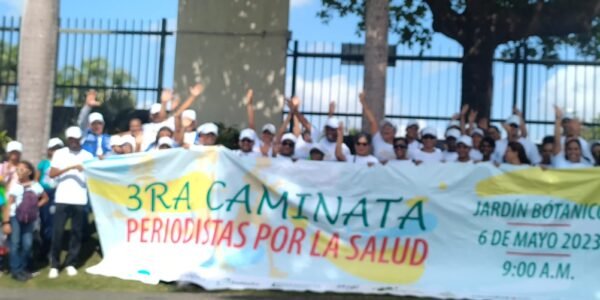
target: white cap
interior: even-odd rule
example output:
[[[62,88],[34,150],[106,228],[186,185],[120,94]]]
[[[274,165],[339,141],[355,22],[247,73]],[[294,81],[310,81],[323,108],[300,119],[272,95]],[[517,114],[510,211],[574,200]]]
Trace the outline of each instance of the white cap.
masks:
[[[381,129],[382,128],[386,125],[389,125],[393,127],[395,131],[397,129],[396,125],[394,123],[391,119],[384,118],[380,123],[379,125]]]
[[[452,137],[456,139],[459,139],[461,135],[461,131],[455,128],[450,128],[452,129],[447,130],[445,136],[447,138]]]
[[[63,147],[64,145],[63,141],[61,139],[57,138],[51,138],[48,142],[47,149],[58,147]]]
[[[283,135],[281,140],[282,142],[287,140],[296,143],[297,138],[296,137],[293,133],[287,133]]]
[[[16,141],[12,141],[8,143],[6,147],[6,152],[9,153],[15,151],[21,153],[22,153],[23,149],[23,145],[20,142]]]
[[[204,123],[198,128],[200,134],[209,134],[211,133],[217,136],[218,136],[218,128],[216,124],[212,123]]]
[[[68,138],[81,139],[82,135],[81,129],[79,127],[75,126],[72,126],[68,128],[67,129],[65,132],[65,136]]]
[[[149,111],[151,115],[154,114],[156,114],[160,112],[162,108],[162,105],[159,103],[156,103],[152,104]]]
[[[423,137],[427,135],[431,135],[437,138],[437,132],[436,128],[430,127],[425,127],[421,132],[421,136]]]
[[[196,111],[188,109],[188,110],[183,111],[182,115],[182,118],[187,119],[194,121],[196,121]]]
[[[515,115],[511,115],[506,121],[507,124],[509,125],[513,125],[520,126],[521,124],[521,120],[519,116]]]
[[[419,124],[417,120],[409,120],[406,126],[406,128],[412,127],[413,126],[417,126],[418,129],[419,125]]]
[[[268,123],[263,126],[261,132],[265,132],[266,131],[272,134],[275,134],[276,132],[276,128],[274,124]]]
[[[91,124],[95,122],[100,122],[104,123],[104,119],[102,115],[103,114],[101,114],[97,112],[92,112],[88,117],[88,123]]]
[[[565,112],[562,119],[564,121],[576,119],[578,119],[574,113],[572,112]]]
[[[243,129],[240,133],[239,139],[240,141],[244,139],[249,139],[253,141],[257,140],[256,139],[256,134],[254,130],[249,128],[245,128],[247,129]]]
[[[471,136],[477,135],[481,135],[479,136],[483,137],[485,136],[485,134],[483,130],[479,128],[474,128],[476,129],[473,129]]]
[[[160,147],[162,145],[167,145],[171,147],[173,147],[173,139],[169,137],[164,136],[164,137],[159,138],[157,147],[158,146]]]
[[[332,118],[328,118],[328,119],[325,126],[328,127],[335,129],[337,129],[339,126],[339,120],[336,118],[334,117],[330,117]]]
[[[133,150],[136,146],[136,141],[134,137],[131,135],[125,135],[120,137],[121,144],[120,145],[122,146],[126,144],[130,144]]]
[[[116,146],[120,146],[122,144],[122,140],[121,136],[117,135],[114,135],[110,137],[110,147]]]
[[[464,135],[463,136],[459,136],[461,137],[457,140],[457,145],[459,144],[463,144],[468,147],[472,147],[472,138],[468,136]]]
[[[455,127],[459,127],[460,129],[460,121],[456,120],[451,120],[448,125],[447,128]]]
[[[309,150],[309,153],[313,151],[313,150],[317,150],[323,154],[327,153],[326,152],[323,146],[319,143],[313,143]]]

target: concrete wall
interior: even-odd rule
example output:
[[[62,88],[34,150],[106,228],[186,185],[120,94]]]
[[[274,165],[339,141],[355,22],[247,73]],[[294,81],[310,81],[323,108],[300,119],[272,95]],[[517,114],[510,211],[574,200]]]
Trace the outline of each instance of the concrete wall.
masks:
[[[280,123],[285,81],[286,54],[288,34],[289,0],[179,0],[179,6],[175,70],[175,90],[185,99],[188,87],[196,82],[204,83],[206,87],[204,94],[196,102],[193,107],[198,113],[199,122],[224,122],[227,126],[236,125],[241,128],[247,125],[246,111],[243,101],[246,90],[250,87],[254,89],[256,113],[256,125],[258,130],[265,122]]]

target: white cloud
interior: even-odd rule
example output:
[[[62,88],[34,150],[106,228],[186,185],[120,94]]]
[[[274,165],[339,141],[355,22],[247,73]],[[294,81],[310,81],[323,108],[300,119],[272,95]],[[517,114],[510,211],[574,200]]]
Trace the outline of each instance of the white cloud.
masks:
[[[539,98],[538,105],[541,105],[548,119],[553,119],[553,105],[556,104],[565,110],[572,111],[586,122],[592,121],[592,119],[600,116],[600,67],[582,66],[569,66],[562,67],[551,77],[547,81],[541,88],[538,94]]]
[[[8,10],[4,13],[7,15],[14,15],[16,16],[21,15],[22,11],[23,11],[23,7],[26,0],[0,0],[0,6],[6,6]]]
[[[311,4],[315,0],[291,0],[290,2],[290,6],[293,8],[297,8]]]

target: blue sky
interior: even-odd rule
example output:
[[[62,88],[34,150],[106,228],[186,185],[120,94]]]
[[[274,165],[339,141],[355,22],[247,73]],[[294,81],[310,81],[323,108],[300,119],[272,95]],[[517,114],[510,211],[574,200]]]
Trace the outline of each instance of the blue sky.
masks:
[[[448,116],[459,109],[460,89],[460,65],[454,63],[398,62],[395,68],[389,68],[388,76],[387,114],[422,114]],[[529,116],[541,120],[552,120],[551,105],[557,103],[569,109],[575,110],[587,120],[599,114],[600,104],[596,107],[595,102],[600,99],[600,88],[592,88],[600,85],[599,68],[581,67],[557,67],[550,69],[543,67],[530,67],[529,72],[528,98],[532,100],[528,106]],[[298,93],[313,110],[325,110],[329,98],[338,101],[339,109],[349,112],[359,112],[360,108],[357,104],[356,95],[362,88],[362,73],[359,67],[340,66],[338,61],[317,61],[306,59],[299,62]],[[355,35],[357,17],[335,18],[326,26],[315,16],[321,5],[319,0],[291,0],[289,28],[292,32],[292,38],[301,41],[301,47],[308,44],[308,49],[329,50],[339,51],[339,44],[343,42],[362,43],[364,38]],[[177,0],[61,0],[61,18],[85,18],[131,20],[156,20],[167,17],[171,29],[175,29],[177,14]],[[495,118],[506,118],[511,111],[513,84],[513,65],[496,63],[494,73],[495,81],[493,114]],[[433,47],[424,53],[429,55],[458,56],[462,53],[460,45],[438,34],[434,39]],[[0,0],[0,16],[19,15],[25,0]],[[548,127],[533,126],[532,136],[537,140],[550,131]],[[398,46],[398,54],[415,54],[419,50]],[[174,43],[168,43],[166,54],[172,58],[175,52]],[[166,83],[172,83],[172,69],[167,66]],[[357,119],[347,119],[350,126],[359,127]],[[442,129],[445,122],[432,122],[434,126]],[[289,79],[287,89],[289,93],[290,85]],[[520,96],[522,87],[518,86]],[[391,36],[391,43],[396,40]],[[323,120],[315,120],[318,124]]]

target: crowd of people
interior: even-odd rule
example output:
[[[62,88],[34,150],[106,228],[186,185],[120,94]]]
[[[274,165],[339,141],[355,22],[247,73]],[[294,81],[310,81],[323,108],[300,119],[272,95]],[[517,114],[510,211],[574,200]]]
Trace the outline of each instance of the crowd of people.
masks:
[[[5,149],[6,159],[0,166],[0,180],[7,194],[0,194],[2,209],[2,233],[7,236],[10,273],[15,280],[26,281],[31,278],[30,265],[35,231],[39,237],[41,257],[48,257],[51,268],[48,277],[57,278],[62,265],[68,276],[77,276],[76,266],[82,239],[90,231],[86,229],[90,209],[83,167],[85,161],[138,152],[155,151],[179,147],[194,149],[216,145],[219,129],[215,123],[198,123],[196,111],[188,109],[205,89],[200,83],[189,89],[189,97],[180,103],[169,89],[163,92],[160,103],[153,104],[149,110],[150,122],[145,124],[138,118],[130,119],[128,132],[111,136],[106,133],[103,115],[92,110],[101,105],[92,89],[86,95],[85,105],[80,112],[77,126],[68,127],[64,141],[54,137],[48,141],[47,158],[36,166],[21,157],[23,146],[17,141],[9,142]],[[582,168],[600,165],[600,142],[589,143],[581,137],[581,121],[575,116],[555,107],[556,118],[554,135],[545,137],[540,147],[529,140],[527,128],[520,112],[516,109],[500,128],[490,124],[486,118],[477,118],[477,112],[466,106],[452,117],[442,136],[435,127],[420,128],[420,122],[409,120],[403,137],[399,137],[398,129],[390,119],[378,121],[368,105],[368,95],[361,93],[359,97],[370,130],[355,135],[352,144],[344,144],[344,124],[335,117],[335,103],[329,105],[329,116],[323,129],[312,125],[299,109],[300,101],[296,96],[287,102],[290,111],[279,128],[272,124],[264,124],[257,133],[254,115],[253,90],[248,90],[245,100],[249,126],[239,132],[238,149],[232,151],[240,157],[270,157],[277,160],[339,161],[368,166],[379,164],[390,165],[415,165],[441,163],[476,163],[507,164],[526,167],[537,166],[544,168]],[[71,233],[67,256],[64,262],[60,262],[65,224],[71,220]],[[506,133],[506,138],[502,138],[501,127]]]

